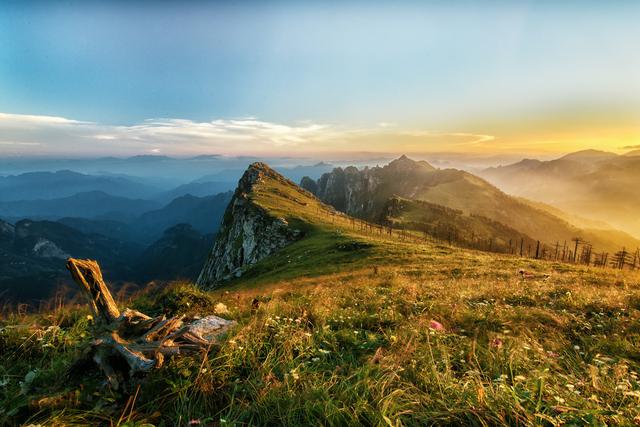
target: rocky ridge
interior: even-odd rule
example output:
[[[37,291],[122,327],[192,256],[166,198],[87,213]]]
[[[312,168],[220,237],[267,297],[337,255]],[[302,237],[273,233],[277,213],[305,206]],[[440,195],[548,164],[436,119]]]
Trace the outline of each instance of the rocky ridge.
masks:
[[[377,218],[389,198],[397,194],[410,198],[416,195],[421,189],[425,182],[429,182],[434,175],[435,168],[425,161],[413,161],[404,155],[383,167],[365,168],[361,170],[353,166],[342,168],[335,168],[332,172],[323,174],[314,186],[307,176],[301,183],[302,187],[311,192],[324,202],[343,212],[353,216],[367,218],[373,221]],[[395,188],[396,184],[400,184],[399,188]]]
[[[293,229],[284,218],[274,216],[252,200],[252,194],[258,185],[268,180],[275,180],[302,191],[292,182],[288,180],[263,163],[258,162],[251,164],[239,181],[238,186],[231,201],[226,210],[220,231],[209,256],[197,280],[197,285],[203,288],[216,288],[223,282],[232,278],[241,276],[246,267],[256,263],[300,238],[302,234],[299,230]]]

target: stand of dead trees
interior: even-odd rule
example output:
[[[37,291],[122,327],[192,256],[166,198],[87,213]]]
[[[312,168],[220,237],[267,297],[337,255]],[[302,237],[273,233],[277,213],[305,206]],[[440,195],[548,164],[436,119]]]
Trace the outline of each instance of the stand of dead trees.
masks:
[[[67,262],[67,268],[87,299],[94,318],[94,338],[91,348],[91,357],[105,374],[112,387],[118,388],[122,381],[161,366],[165,358],[191,352],[206,351],[217,342],[217,338],[231,327],[235,322],[215,316],[187,319],[183,316],[168,318],[162,316],[153,318],[135,310],[127,309],[120,311],[103,279],[98,262],[91,260],[82,260],[70,258]]]

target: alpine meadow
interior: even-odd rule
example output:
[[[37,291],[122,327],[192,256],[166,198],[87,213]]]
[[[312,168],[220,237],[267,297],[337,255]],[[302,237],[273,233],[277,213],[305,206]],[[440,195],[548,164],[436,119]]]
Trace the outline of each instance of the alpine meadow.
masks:
[[[73,2],[11,2],[0,5],[0,270],[0,426],[204,426],[640,426],[640,57],[638,52],[640,4],[560,1],[469,2],[255,2]]]

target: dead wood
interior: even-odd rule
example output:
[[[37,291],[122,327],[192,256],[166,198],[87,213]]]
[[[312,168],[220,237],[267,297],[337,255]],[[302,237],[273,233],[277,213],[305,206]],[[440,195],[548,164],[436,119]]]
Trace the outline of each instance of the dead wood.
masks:
[[[121,381],[161,366],[166,357],[171,357],[190,352],[205,351],[217,343],[219,336],[228,330],[235,322],[211,315],[203,318],[192,318],[188,319],[183,316],[168,318],[161,316],[153,318],[136,310],[126,309],[120,312],[104,280],[98,262],[91,260],[82,260],[70,258],[67,262],[67,268],[87,299],[95,320],[93,348],[93,360],[103,371],[112,387],[118,388]],[[118,366],[126,365],[129,371],[123,372]],[[116,363],[118,359],[126,363]]]

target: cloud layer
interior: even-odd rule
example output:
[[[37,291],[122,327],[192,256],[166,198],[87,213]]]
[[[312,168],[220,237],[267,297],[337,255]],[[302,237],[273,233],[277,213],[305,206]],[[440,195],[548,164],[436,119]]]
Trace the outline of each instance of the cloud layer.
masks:
[[[59,117],[0,113],[0,154],[47,155],[128,155],[158,153],[172,155],[215,154],[232,155],[306,155],[318,153],[343,153],[358,152],[385,153],[401,151],[414,152],[440,150],[446,147],[472,146],[495,140],[495,136],[462,132],[437,132],[421,130],[401,130],[391,123],[381,123],[370,128],[351,129],[332,125],[304,122],[291,125],[264,121],[252,117],[236,119],[220,119],[204,122],[181,119],[151,119],[128,126],[108,125]]]

